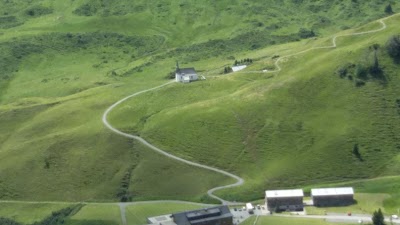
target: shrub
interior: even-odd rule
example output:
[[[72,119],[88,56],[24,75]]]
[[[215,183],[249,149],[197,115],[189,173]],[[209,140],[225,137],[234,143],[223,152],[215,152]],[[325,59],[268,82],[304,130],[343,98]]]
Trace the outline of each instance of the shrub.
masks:
[[[304,39],[312,37],[315,37],[316,35],[313,30],[309,30],[304,28],[300,28],[300,29],[298,33],[299,37]]]
[[[14,16],[3,16],[5,17],[0,17],[0,29],[5,29],[18,26],[23,24],[23,22],[18,21],[18,19]]]
[[[347,67],[341,67],[337,70],[337,74],[341,77],[339,78],[343,78],[347,76],[348,71]]]
[[[229,66],[228,66],[224,68],[224,74],[230,73],[233,72],[232,68]]]
[[[58,211],[52,212],[52,214],[43,220],[42,221],[33,223],[33,225],[60,225],[65,223],[66,219],[68,219],[68,217],[72,216],[78,212],[83,206],[84,205],[79,204],[74,206],[65,208]]]
[[[25,11],[25,14],[31,17],[39,17],[47,14],[51,14],[53,11],[53,9],[46,7],[42,6],[38,5],[40,6],[35,6],[30,8]]]
[[[22,225],[22,224],[10,219],[6,218],[4,218],[0,217],[0,224],[3,225]]]
[[[393,10],[391,4],[389,3],[385,8],[385,13],[389,14],[393,14]]]
[[[368,72],[367,68],[363,65],[362,64],[358,64],[356,67],[355,74],[358,78],[362,79],[366,79],[368,74]]]
[[[176,75],[176,71],[172,71],[170,72],[166,75],[167,80],[168,79],[174,79]]]
[[[379,207],[378,211],[374,211],[372,219],[373,225],[385,225],[384,218],[384,216],[380,208]]]
[[[365,82],[362,80],[357,79],[355,83],[356,87],[361,87],[365,85]]]
[[[390,38],[388,41],[386,46],[388,54],[397,62],[399,62],[400,60],[400,35],[396,35],[391,37]]]
[[[96,6],[95,5],[86,3],[77,8],[73,13],[80,16],[92,16],[96,14],[98,10]]]

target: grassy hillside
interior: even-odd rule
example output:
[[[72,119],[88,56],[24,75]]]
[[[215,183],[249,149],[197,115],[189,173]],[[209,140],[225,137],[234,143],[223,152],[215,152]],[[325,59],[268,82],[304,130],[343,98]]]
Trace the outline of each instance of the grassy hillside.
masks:
[[[168,73],[174,70],[175,61],[179,60],[183,66],[195,66],[203,75],[218,75],[225,64],[231,64],[235,58],[255,58],[254,68],[272,66],[272,55],[283,55],[302,50],[314,45],[324,45],[331,34],[383,16],[387,1],[269,1],[226,0],[222,1],[119,1],[113,2],[89,0],[62,1],[38,0],[1,0],[0,5],[0,176],[0,199],[90,201],[110,201],[154,199],[181,199],[199,201],[210,201],[205,195],[208,188],[231,182],[227,177],[190,167],[165,158],[134,142],[110,133],[101,123],[102,112],[111,104],[129,94],[164,83]],[[261,74],[240,74],[227,77],[212,78],[185,86],[176,84],[131,100],[112,113],[111,120],[118,127],[149,139],[153,143],[179,156],[232,171],[244,177],[248,185],[233,191],[220,193],[231,199],[259,198],[265,188],[282,187],[393,174],[398,172],[397,144],[398,120],[394,103],[398,94],[397,65],[392,64],[382,50],[382,64],[390,81],[385,85],[369,80],[364,87],[356,88],[352,81],[338,78],[334,71],[349,62],[357,63],[370,45],[376,42],[383,45],[389,35],[395,34],[398,20],[392,19],[388,30],[375,35],[340,40],[343,49],[315,51],[290,60],[283,65],[285,69],[277,77]],[[300,28],[315,32],[321,38],[304,40],[299,32]],[[350,154],[354,144],[359,144],[364,161],[360,162]],[[400,5],[392,4],[395,11],[399,9]]]
[[[251,196],[262,197],[264,188],[278,188],[364,178],[398,173],[397,161],[399,140],[397,134],[399,127],[396,101],[398,97],[399,79],[397,72],[400,66],[393,63],[382,48],[378,53],[385,79],[369,78],[361,88],[357,84],[360,80],[353,74],[354,78],[341,79],[336,72],[342,65],[369,63],[369,47],[376,43],[384,46],[389,36],[395,34],[399,16],[388,21],[390,27],[383,32],[364,36],[343,38],[338,40],[339,49],[316,50],[289,59],[282,65],[284,69],[275,78],[267,79],[268,75],[239,74],[187,85],[173,86],[137,97],[120,106],[112,115],[114,124],[130,132],[137,133],[159,146],[183,157],[227,169],[247,178],[247,184],[239,189],[222,191],[224,196],[233,200],[239,198],[243,200]],[[357,158],[352,152],[357,144],[361,157]],[[125,117],[131,118],[132,123],[126,123]]]
[[[259,225],[268,224],[291,225],[328,225],[337,224],[337,222],[328,222],[324,220],[312,219],[297,218],[277,217],[260,217],[258,218],[256,223],[254,223],[256,219],[255,215],[245,221],[243,224],[248,225],[255,224]]]
[[[0,217],[12,219],[18,222],[25,224],[30,224],[41,221],[48,216],[53,212],[57,211],[72,205],[62,204],[35,204],[13,203],[0,203]]]

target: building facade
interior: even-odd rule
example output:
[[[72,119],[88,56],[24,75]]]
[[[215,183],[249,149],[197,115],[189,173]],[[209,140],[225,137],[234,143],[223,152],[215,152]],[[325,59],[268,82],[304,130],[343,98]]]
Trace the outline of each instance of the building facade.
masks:
[[[352,187],[345,187],[341,188],[332,188],[312,189],[311,192],[311,196],[313,201],[313,205],[316,206],[342,206],[354,204],[354,191]]]
[[[184,212],[172,214],[153,217],[147,218],[148,224],[153,225],[233,225],[233,216],[230,211],[230,209],[226,206],[216,206],[218,207],[205,208],[203,209]]]
[[[299,189],[294,189],[292,190],[274,190],[266,191],[266,204],[269,211],[302,211],[304,207],[303,200],[304,195],[303,190]]]
[[[198,76],[194,68],[179,68],[179,64],[177,63],[176,67],[175,78],[176,82],[180,82],[187,83],[198,80]]]

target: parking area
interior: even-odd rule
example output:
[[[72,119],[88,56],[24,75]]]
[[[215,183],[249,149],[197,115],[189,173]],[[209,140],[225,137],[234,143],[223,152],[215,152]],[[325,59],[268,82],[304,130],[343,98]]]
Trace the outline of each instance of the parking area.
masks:
[[[247,210],[245,206],[239,206],[231,207],[231,212],[233,216],[233,221],[235,225],[242,223],[245,220],[251,216],[256,215],[270,215],[270,212],[267,210],[265,205],[257,205],[253,208],[253,212],[251,213]]]

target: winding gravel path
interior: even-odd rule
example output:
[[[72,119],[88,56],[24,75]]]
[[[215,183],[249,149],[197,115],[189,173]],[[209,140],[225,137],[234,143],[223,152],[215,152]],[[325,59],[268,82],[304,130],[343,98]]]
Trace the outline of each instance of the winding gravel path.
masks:
[[[213,188],[208,190],[207,194],[212,198],[219,200],[222,204],[226,205],[233,204],[237,204],[225,200],[213,194],[215,191],[234,187],[242,185],[245,180],[238,176],[220,169],[194,162],[178,157],[167,152],[151,144],[141,137],[123,132],[115,128],[108,122],[107,117],[110,112],[116,107],[127,100],[134,97],[147,92],[162,88],[175,82],[171,81],[162,85],[152,88],[137,92],[122,99],[115,103],[106,110],[103,115],[102,120],[103,124],[109,129],[113,132],[122,136],[136,140],[155,151],[167,157],[184,163],[193,166],[205,169],[225,175],[230,177],[236,180],[236,182],[232,184]],[[314,50],[321,49],[331,49],[337,47],[337,38],[341,37],[362,35],[379,32],[387,28],[387,26],[384,21],[399,14],[395,14],[385,18],[380,19],[378,22],[382,25],[381,28],[369,31],[353,33],[349,34],[337,35],[332,38],[332,45],[328,46],[314,47],[292,54],[284,56],[275,61],[276,70],[264,72],[260,71],[250,71],[236,72],[239,73],[276,73],[282,70],[280,63],[282,60]],[[122,221],[124,225],[127,224],[126,217],[126,204],[122,203],[119,203],[121,214]]]
[[[105,126],[113,132],[119,135],[136,140],[153,150],[167,157],[189,165],[219,173],[232,178],[237,181],[233,184],[217,187],[208,190],[207,194],[212,198],[219,200],[223,204],[239,204],[227,201],[213,194],[215,191],[234,187],[242,185],[245,180],[238,176],[217,168],[212,167],[187,160],[168,153],[144,140],[143,138],[123,132],[115,128],[108,122],[107,117],[110,112],[116,107],[127,100],[134,97],[169,85],[176,82],[172,81],[156,87],[134,93],[118,101],[109,107],[104,113],[102,117],[102,121]],[[121,211],[121,218],[124,225],[127,225],[126,216],[126,206],[130,205],[160,203],[186,203],[203,205],[207,205],[205,204],[181,201],[172,201],[168,200],[139,202],[119,203],[106,203],[84,202],[80,202],[34,201],[22,201],[0,200],[0,203],[13,203],[36,204],[54,203],[57,204],[72,204],[81,203],[91,205],[105,205],[110,204],[119,206]],[[284,56],[275,61],[275,65],[277,69],[268,72],[256,71],[250,71],[236,72],[239,73],[276,73],[282,70],[279,64],[284,59],[318,49],[329,49],[337,47],[337,38],[341,37],[363,35],[378,32],[383,30],[387,27],[384,21],[400,14],[394,14],[394,15],[381,19],[377,22],[381,23],[382,27],[378,29],[369,31],[334,36],[332,39],[332,45],[329,46],[315,47],[296,53]]]
[[[372,33],[376,33],[386,29],[388,27],[387,26],[384,21],[392,17],[399,15],[399,13],[381,19],[377,21],[382,25],[380,28],[373,30],[362,32],[353,33],[340,35],[337,35],[332,38],[332,45],[327,46],[315,47],[310,48],[303,51],[302,51],[284,56],[276,60],[274,64],[276,68],[275,70],[265,72],[261,71],[239,71],[235,73],[276,73],[281,71],[282,69],[280,65],[280,62],[285,59],[305,53],[313,50],[324,49],[332,49],[337,47],[337,39],[341,37],[354,36],[363,35]]]
[[[102,120],[105,126],[113,132],[122,136],[136,140],[155,151],[167,157],[184,163],[193,166],[205,169],[219,173],[230,177],[236,180],[235,184],[231,184],[211,189],[207,192],[209,196],[220,201],[223,204],[235,204],[218,197],[213,194],[214,191],[239,186],[243,184],[244,180],[238,176],[230,173],[223,170],[212,167],[194,162],[181,158],[164,151],[157,147],[151,144],[144,139],[138,136],[126,133],[123,132],[115,128],[108,122],[107,117],[110,112],[116,107],[127,100],[134,97],[144,93],[158,89],[164,87],[176,82],[172,81],[162,85],[152,88],[135,93],[124,98],[115,103],[107,109],[103,115]]]
[[[207,194],[212,198],[219,200],[223,204],[234,204],[219,197],[213,194],[215,191],[234,187],[242,185],[245,180],[238,176],[220,169],[194,162],[178,157],[167,152],[151,144],[141,137],[123,132],[115,128],[108,122],[107,117],[110,112],[116,107],[127,100],[134,97],[147,92],[158,89],[176,82],[172,81],[162,85],[152,88],[137,92],[122,99],[115,103],[107,109],[103,115],[102,120],[105,126],[113,132],[122,136],[136,140],[155,151],[167,157],[184,163],[193,166],[205,169],[219,173],[231,177],[237,181],[233,184],[217,187],[208,190]],[[280,63],[284,59],[305,53],[309,51],[320,49],[329,49],[337,47],[337,38],[341,37],[350,36],[354,36],[367,34],[374,33],[381,31],[387,28],[387,26],[384,21],[385,20],[397,15],[399,14],[394,14],[394,15],[381,19],[378,21],[382,26],[381,28],[369,31],[353,33],[349,34],[337,35],[332,38],[332,45],[328,46],[316,47],[309,48],[309,49],[292,54],[284,56],[275,61],[275,65],[277,69],[273,71],[269,71],[266,73],[274,73],[278,72],[282,70]],[[242,72],[237,73],[245,73],[264,72],[258,71],[246,71]]]

